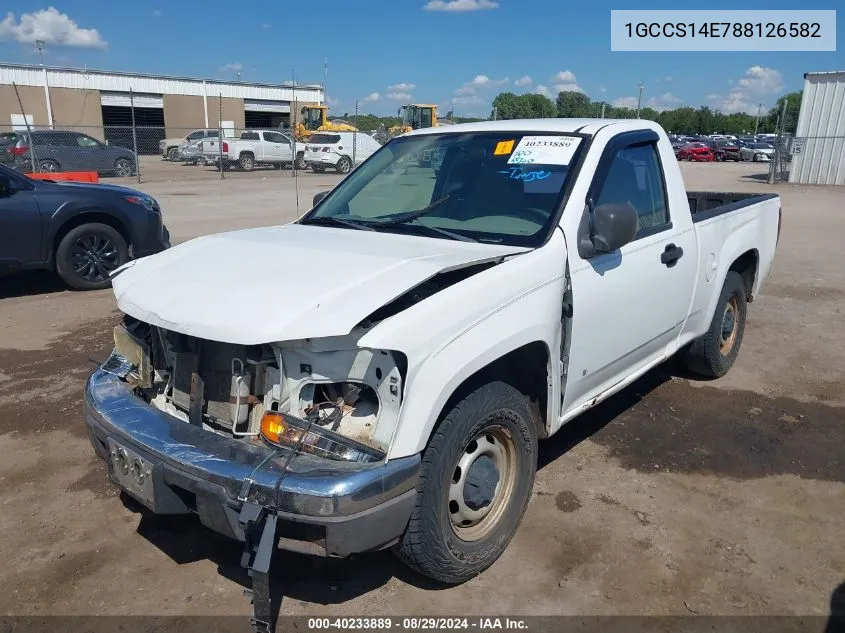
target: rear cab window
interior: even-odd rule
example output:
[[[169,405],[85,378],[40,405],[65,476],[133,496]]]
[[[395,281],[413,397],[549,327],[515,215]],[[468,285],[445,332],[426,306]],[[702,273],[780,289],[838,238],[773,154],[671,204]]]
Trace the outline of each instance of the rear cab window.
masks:
[[[340,143],[341,139],[340,135],[334,134],[314,134],[307,140],[311,144],[336,144]]]

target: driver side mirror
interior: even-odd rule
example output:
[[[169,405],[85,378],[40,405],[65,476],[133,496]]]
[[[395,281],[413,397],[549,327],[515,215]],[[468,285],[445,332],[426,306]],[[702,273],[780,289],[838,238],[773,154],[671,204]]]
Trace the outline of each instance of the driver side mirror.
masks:
[[[600,254],[609,253],[617,250],[634,239],[637,235],[639,219],[636,209],[628,203],[619,204],[613,203],[598,205],[590,215],[588,206],[586,207],[580,230],[578,249],[581,257],[586,259]]]
[[[312,206],[316,206],[320,201],[328,195],[329,191],[322,191],[314,195],[312,202]]]

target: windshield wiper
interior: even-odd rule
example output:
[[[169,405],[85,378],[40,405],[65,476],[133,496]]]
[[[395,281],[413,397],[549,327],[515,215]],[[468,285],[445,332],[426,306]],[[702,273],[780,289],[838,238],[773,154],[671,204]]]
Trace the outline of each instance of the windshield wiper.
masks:
[[[399,214],[391,219],[389,220],[383,220],[378,223],[382,226],[387,225],[406,224],[434,210],[447,200],[449,199],[449,195],[445,195],[445,196],[420,209]]]
[[[369,223],[361,222],[336,216],[318,216],[316,217],[308,218],[300,221],[299,223],[303,225],[329,225],[342,226],[359,230],[375,231],[375,229]]]
[[[414,229],[421,229],[429,232],[436,233],[455,240],[467,242],[478,242],[479,240],[438,227],[425,224],[412,224],[404,223],[401,225]],[[395,225],[400,223],[389,223]]]

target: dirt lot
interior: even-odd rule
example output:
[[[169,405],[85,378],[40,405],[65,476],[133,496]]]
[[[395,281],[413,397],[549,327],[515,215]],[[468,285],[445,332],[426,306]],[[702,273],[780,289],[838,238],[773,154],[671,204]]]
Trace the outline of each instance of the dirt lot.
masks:
[[[827,615],[832,593],[845,579],[845,331],[842,326],[845,313],[845,189],[765,185],[753,164],[682,164],[688,188],[779,192],[784,201],[785,226],[772,275],[751,307],[742,353],[730,375],[708,384],[673,376],[671,366],[654,372],[544,444],[534,494],[519,532],[503,557],[488,572],[460,587],[438,587],[406,570],[388,552],[329,562],[280,552],[275,563],[277,591],[284,594],[282,614],[782,614]],[[124,507],[88,443],[81,420],[80,401],[84,376],[110,349],[110,326],[116,319],[111,293],[70,293],[45,274],[0,280],[0,456],[0,614],[249,614],[241,589],[248,582],[239,566],[240,546],[203,529],[195,519],[141,516]],[[138,187],[159,198],[175,241],[224,230],[284,222],[295,216],[294,182],[288,170],[231,174],[222,183],[214,172],[163,163],[145,172],[149,180]],[[333,186],[337,176],[308,174],[297,180],[302,212],[315,192]]]

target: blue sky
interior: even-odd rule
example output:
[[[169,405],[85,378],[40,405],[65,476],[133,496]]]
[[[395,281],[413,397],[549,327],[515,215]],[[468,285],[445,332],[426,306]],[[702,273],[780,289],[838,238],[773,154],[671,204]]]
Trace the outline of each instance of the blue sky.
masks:
[[[114,70],[235,79],[239,70],[244,81],[289,82],[294,68],[298,82],[321,83],[325,58],[329,59],[328,93],[333,115],[354,111],[356,98],[361,112],[393,113],[402,102],[438,102],[444,112],[453,106],[457,115],[488,115],[492,97],[501,91],[544,92],[553,98],[559,90],[581,90],[594,100],[635,106],[638,82],[645,82],[644,102],[657,108],[707,104],[724,112],[756,110],[758,102],[770,107],[781,93],[802,88],[803,72],[845,69],[845,52],[838,52],[611,53],[609,35],[610,9],[678,9],[678,3],[653,0],[646,3],[595,1],[574,3],[554,0],[398,0],[285,2],[256,0],[241,3],[183,0],[127,3],[96,0],[66,0],[52,4],[12,1],[5,6],[9,14],[0,20],[0,60],[33,64],[39,61],[31,43],[37,31],[48,42],[44,63]],[[780,0],[734,2],[712,0],[683,8],[720,9],[794,9],[796,4]],[[841,9],[839,1],[823,0],[805,8]],[[837,31],[843,32],[843,9],[837,16]]]

